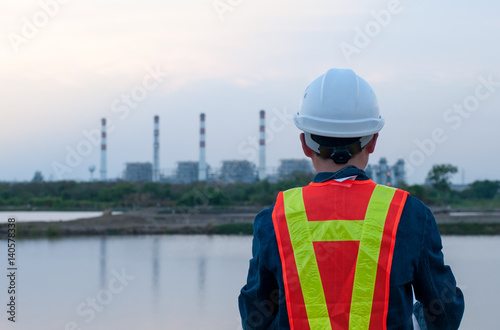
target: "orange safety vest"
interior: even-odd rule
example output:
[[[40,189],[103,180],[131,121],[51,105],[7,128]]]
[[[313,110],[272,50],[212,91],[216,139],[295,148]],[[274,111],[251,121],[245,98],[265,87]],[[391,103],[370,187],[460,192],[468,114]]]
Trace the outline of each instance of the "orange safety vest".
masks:
[[[396,233],[399,221],[408,193],[401,190],[376,184],[370,180],[347,180],[342,182],[330,181],[319,183],[312,183],[303,188],[296,188],[279,193],[273,213],[273,219],[282,265],[289,320],[291,329],[386,329],[389,296],[390,274]]]

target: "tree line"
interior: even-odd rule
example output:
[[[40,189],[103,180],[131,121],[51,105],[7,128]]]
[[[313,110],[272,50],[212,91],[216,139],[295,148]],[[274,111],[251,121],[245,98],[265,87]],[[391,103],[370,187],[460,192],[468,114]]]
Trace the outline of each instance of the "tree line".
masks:
[[[486,206],[500,207],[500,196],[498,193],[500,186],[500,182],[491,180],[478,180],[468,185],[462,190],[452,190],[451,177],[458,172],[458,168],[450,164],[439,164],[433,166],[428,172],[425,185],[409,185],[402,183],[401,188],[408,191],[412,195],[429,205],[445,205],[468,206]]]
[[[262,206],[273,204],[279,191],[285,190],[293,187],[307,185],[312,179],[312,175],[301,173],[297,173],[280,182],[272,183],[265,180],[250,184],[240,183],[234,183],[230,184],[197,182],[189,184],[178,184],[147,182],[126,182],[122,181],[110,182],[86,182],[64,181],[49,182],[37,181],[18,183],[0,183],[0,208],[20,208],[70,210],[87,210],[113,208],[124,209],[139,207],[156,207],[185,208],[196,207],[201,205],[214,207],[255,205]]]
[[[284,180],[274,183],[264,180],[250,184],[238,183],[227,184],[198,182],[190,184],[178,184],[147,182],[83,182],[67,181],[45,182],[35,175],[33,182],[17,183],[0,183],[0,208],[71,210],[97,210],[109,208],[122,209],[141,207],[163,207],[182,209],[204,206],[214,207],[245,206],[268,206],[274,203],[278,192],[299,186],[306,186],[314,176],[303,173],[295,173]],[[403,182],[398,186],[429,205],[496,206],[500,207],[499,182],[486,180],[474,182],[461,191],[452,190],[450,179],[458,171],[455,166],[449,164],[433,165],[427,176],[427,185],[408,185]]]

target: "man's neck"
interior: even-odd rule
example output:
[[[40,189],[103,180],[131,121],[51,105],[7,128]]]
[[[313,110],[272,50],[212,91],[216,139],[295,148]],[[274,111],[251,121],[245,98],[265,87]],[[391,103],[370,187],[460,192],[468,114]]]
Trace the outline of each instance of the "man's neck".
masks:
[[[337,164],[332,161],[334,160],[327,159],[327,160],[319,158],[313,160],[313,165],[317,173],[324,172],[336,172],[346,167],[351,165],[363,170],[364,170],[367,164],[367,160],[366,162],[359,158],[351,159],[348,163],[344,164]]]

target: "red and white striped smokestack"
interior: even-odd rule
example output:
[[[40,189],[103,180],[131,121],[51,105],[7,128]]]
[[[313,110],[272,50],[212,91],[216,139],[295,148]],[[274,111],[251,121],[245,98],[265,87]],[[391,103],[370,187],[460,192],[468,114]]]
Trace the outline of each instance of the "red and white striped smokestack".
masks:
[[[205,146],[206,148],[205,131],[205,114],[201,112],[200,117],[200,148],[199,163],[199,167],[198,180],[201,181],[206,181],[207,179],[206,153]]]
[[[157,114],[154,118],[154,150],[153,171],[153,181],[158,183],[159,179],[159,117]]]
[[[261,109],[260,114],[260,140],[259,145],[260,143],[259,162],[259,180],[264,180],[266,177],[266,162],[265,158],[266,154],[265,137],[265,111]]]
[[[106,158],[107,154],[107,150],[106,123],[106,119],[102,117],[101,124],[101,158],[100,173],[100,177],[101,181],[106,181],[107,179],[107,165]]]

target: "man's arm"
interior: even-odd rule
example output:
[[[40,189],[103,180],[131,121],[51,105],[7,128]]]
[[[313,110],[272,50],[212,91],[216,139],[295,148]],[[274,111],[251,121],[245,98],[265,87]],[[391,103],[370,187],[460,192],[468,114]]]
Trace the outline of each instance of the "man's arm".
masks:
[[[463,315],[465,306],[463,293],[456,285],[455,279],[450,267],[444,264],[441,239],[435,219],[430,210],[426,208],[426,217],[425,228],[421,252],[416,272],[414,287],[416,299],[422,303],[426,323],[429,330],[436,329],[458,329]]]
[[[254,222],[254,234],[252,250],[252,258],[250,261],[246,285],[241,290],[239,298],[239,307],[242,323],[244,329],[274,329],[279,307],[279,289],[277,281],[273,272],[268,265],[273,260],[269,260],[270,254],[268,250],[269,240],[269,225],[272,227],[272,220],[269,224],[270,217],[272,212],[272,208],[263,211],[258,214]]]

